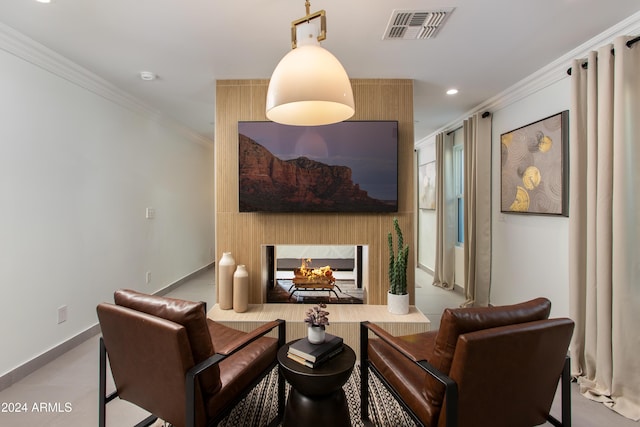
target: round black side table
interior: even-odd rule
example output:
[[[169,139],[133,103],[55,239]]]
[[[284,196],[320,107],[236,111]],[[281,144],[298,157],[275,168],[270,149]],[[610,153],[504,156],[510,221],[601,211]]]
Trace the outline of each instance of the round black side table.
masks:
[[[345,394],[342,388],[351,374],[356,360],[355,352],[346,343],[342,352],[314,369],[287,358],[288,347],[293,341],[280,348],[277,355],[281,373],[291,386],[284,414],[283,427],[296,427],[306,425],[323,425],[333,427],[343,426],[350,427],[351,423]]]

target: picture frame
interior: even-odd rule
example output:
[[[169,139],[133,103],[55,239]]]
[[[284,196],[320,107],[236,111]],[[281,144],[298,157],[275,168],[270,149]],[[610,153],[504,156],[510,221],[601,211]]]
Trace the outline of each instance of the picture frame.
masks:
[[[568,126],[569,112],[566,110],[508,132],[501,134],[501,212],[513,214],[526,214],[568,216]]]
[[[436,209],[436,161],[432,161],[418,166],[418,172],[419,203],[419,209],[432,210]]]

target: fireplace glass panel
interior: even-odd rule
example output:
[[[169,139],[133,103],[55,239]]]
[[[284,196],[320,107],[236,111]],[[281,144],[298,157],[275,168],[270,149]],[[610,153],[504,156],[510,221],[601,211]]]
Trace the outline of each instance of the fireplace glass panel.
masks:
[[[264,245],[263,256],[263,282],[265,290],[265,299],[267,303],[320,303],[361,304],[365,301],[366,265],[367,245]],[[304,267],[316,273],[313,277],[320,277],[318,272],[329,270],[332,278],[329,282],[322,280],[317,281],[312,278],[301,278],[295,270]]]

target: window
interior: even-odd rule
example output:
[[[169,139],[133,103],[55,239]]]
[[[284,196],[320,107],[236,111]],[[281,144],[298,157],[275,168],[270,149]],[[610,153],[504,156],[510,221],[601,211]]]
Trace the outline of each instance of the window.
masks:
[[[454,196],[457,202],[457,240],[458,244],[464,244],[464,155],[463,144],[459,145],[454,145],[453,150],[453,162],[454,184]]]

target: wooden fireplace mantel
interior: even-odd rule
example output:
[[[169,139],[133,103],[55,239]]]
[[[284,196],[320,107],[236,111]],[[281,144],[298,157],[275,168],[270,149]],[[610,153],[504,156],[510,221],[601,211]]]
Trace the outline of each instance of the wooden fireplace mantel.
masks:
[[[411,306],[408,315],[395,315],[388,312],[386,305],[350,304],[328,304],[329,317],[330,325],[326,327],[328,332],[334,335],[341,336],[344,340],[356,353],[359,358],[359,322],[366,320],[376,323],[393,335],[404,335],[430,331],[430,321],[416,306]],[[237,329],[248,332],[269,321],[277,319],[286,320],[287,342],[306,336],[307,324],[304,323],[305,312],[315,304],[251,304],[245,313],[237,313],[232,310],[222,310],[217,303],[208,313],[208,317],[213,320]]]

